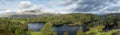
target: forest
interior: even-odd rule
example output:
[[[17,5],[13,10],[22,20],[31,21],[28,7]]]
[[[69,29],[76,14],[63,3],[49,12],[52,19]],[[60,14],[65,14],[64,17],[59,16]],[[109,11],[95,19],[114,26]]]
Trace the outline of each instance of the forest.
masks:
[[[57,35],[57,32],[54,31],[53,26],[56,25],[60,25],[67,24],[71,26],[79,25],[82,26],[83,25],[87,27],[87,31],[83,31],[85,30],[81,27],[79,27],[79,29],[76,34],[77,35],[120,35],[119,33],[120,31],[120,15],[118,14],[110,14],[102,15],[88,14],[77,13],[73,13],[71,14],[64,14],[58,15],[46,16],[38,17],[24,18],[16,18],[2,17],[0,19],[0,35]],[[40,32],[33,32],[28,30],[28,26],[26,25],[30,22],[44,22],[45,24],[43,28],[42,28]]]

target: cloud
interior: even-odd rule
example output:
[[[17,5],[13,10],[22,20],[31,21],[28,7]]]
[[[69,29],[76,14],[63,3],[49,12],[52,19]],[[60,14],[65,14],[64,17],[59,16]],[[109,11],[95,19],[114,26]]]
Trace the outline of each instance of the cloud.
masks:
[[[20,1],[19,5],[15,8],[11,9],[7,9],[10,10],[11,12],[11,10],[16,12],[20,11],[18,12],[22,11],[33,10],[39,9],[43,12],[57,13],[98,13],[96,14],[101,13],[120,13],[120,0],[50,0],[52,1],[48,0],[41,0],[44,2],[37,2],[37,4],[33,2],[30,2],[33,0],[30,0],[26,1]],[[38,4],[39,3],[41,4]]]
[[[120,0],[60,0],[57,2],[53,2],[52,4],[57,6],[61,6],[61,9],[63,9],[62,11],[66,12],[70,11],[69,12],[75,13],[73,12],[83,13],[81,12],[88,13],[120,13]],[[62,8],[62,7],[63,7],[64,8]]]
[[[5,4],[3,0],[0,0],[0,5],[3,4]]]
[[[51,7],[49,8],[51,11],[51,9],[55,11],[55,13],[63,13],[61,14],[67,13],[71,13],[73,10],[74,9],[78,6],[77,5],[76,3],[81,1],[79,0],[56,0],[58,1],[53,1],[48,3],[48,5]],[[49,9],[47,9],[47,10],[48,10]]]
[[[18,5],[17,6],[17,7],[9,9],[2,11],[6,13],[7,12],[16,12],[21,13],[22,12],[35,10],[40,10],[41,13],[60,13],[56,11],[59,11],[54,9],[49,8],[49,6],[47,6],[40,4],[38,5],[34,4],[30,1],[20,1]]]
[[[32,3],[29,1],[21,1],[19,7],[22,8],[27,8],[31,7]]]
[[[4,13],[13,12],[21,12],[33,10],[41,9],[42,6],[40,5],[35,5],[31,3],[33,2],[29,1],[20,1],[18,5],[16,7],[12,8],[4,9],[3,11],[3,8],[0,12]]]
[[[114,0],[116,1],[112,0],[85,0],[83,1],[78,3],[78,7],[73,11],[82,12],[94,12],[99,13],[97,12],[102,13],[119,13],[118,9],[119,11],[120,9],[119,5],[120,7],[120,2],[116,2],[119,1],[120,1],[120,0]]]
[[[14,9],[17,9],[17,13],[18,12],[22,11],[20,12],[25,11],[34,10],[39,9],[43,6],[39,5],[35,5],[31,3],[33,2],[29,1],[21,1],[17,8]]]
[[[116,12],[120,12],[119,9],[120,11],[120,1],[116,2],[118,3],[111,3],[107,6],[106,6],[98,11],[108,11],[111,12],[109,11]]]

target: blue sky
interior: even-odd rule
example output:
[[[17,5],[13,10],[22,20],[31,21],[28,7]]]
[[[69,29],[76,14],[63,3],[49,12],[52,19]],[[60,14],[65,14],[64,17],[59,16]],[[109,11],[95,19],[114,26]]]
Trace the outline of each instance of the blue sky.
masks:
[[[33,4],[39,4],[37,5],[42,4],[46,5],[48,1],[42,0],[1,0],[0,7],[0,9],[8,8],[12,8],[16,7],[21,3],[19,2],[29,1]]]
[[[33,10],[38,9],[42,11],[42,12],[46,12],[61,13],[120,13],[120,0],[0,0],[0,13],[13,12],[19,12],[29,10]]]
[[[0,13],[4,13],[4,12],[19,12],[19,11],[15,11],[15,9],[19,8],[20,5],[22,7],[21,5],[23,4],[30,4],[32,9],[34,9],[34,6],[42,7],[42,9],[44,9],[44,10],[53,11],[53,9],[59,8],[60,7],[51,3],[57,2],[57,0],[2,0],[0,1]],[[30,9],[28,8],[28,9]],[[24,7],[24,6],[23,6]]]

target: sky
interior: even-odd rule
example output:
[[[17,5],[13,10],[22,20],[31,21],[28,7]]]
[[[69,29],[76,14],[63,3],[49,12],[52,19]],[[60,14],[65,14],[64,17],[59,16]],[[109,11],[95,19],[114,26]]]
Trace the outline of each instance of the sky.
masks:
[[[120,13],[120,0],[0,0],[0,13],[15,12],[20,12],[32,10],[42,10],[40,11],[45,12],[60,13],[92,13],[96,14],[107,13]]]

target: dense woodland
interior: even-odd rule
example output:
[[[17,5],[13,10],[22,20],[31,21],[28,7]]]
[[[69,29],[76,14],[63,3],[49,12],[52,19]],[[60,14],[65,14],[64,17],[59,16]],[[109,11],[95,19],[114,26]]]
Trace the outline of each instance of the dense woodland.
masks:
[[[35,18],[37,17],[33,18],[35,17],[29,18],[7,18],[9,17],[0,18],[0,35],[55,35],[57,34],[52,27],[54,25],[59,25],[68,24],[72,26],[75,25],[83,25],[87,26],[88,31],[82,31],[84,30],[80,27],[76,34],[77,35],[115,35],[119,34],[119,31],[118,31],[120,28],[120,15],[118,14],[114,14],[100,15],[90,14],[86,14],[74,13],[72,14],[64,14],[52,16],[47,16],[39,17]],[[30,22],[45,22],[45,24],[41,31],[36,33],[31,31],[30,32],[27,28],[27,24]],[[105,30],[108,29],[110,30]],[[32,34],[30,33],[32,32]]]

